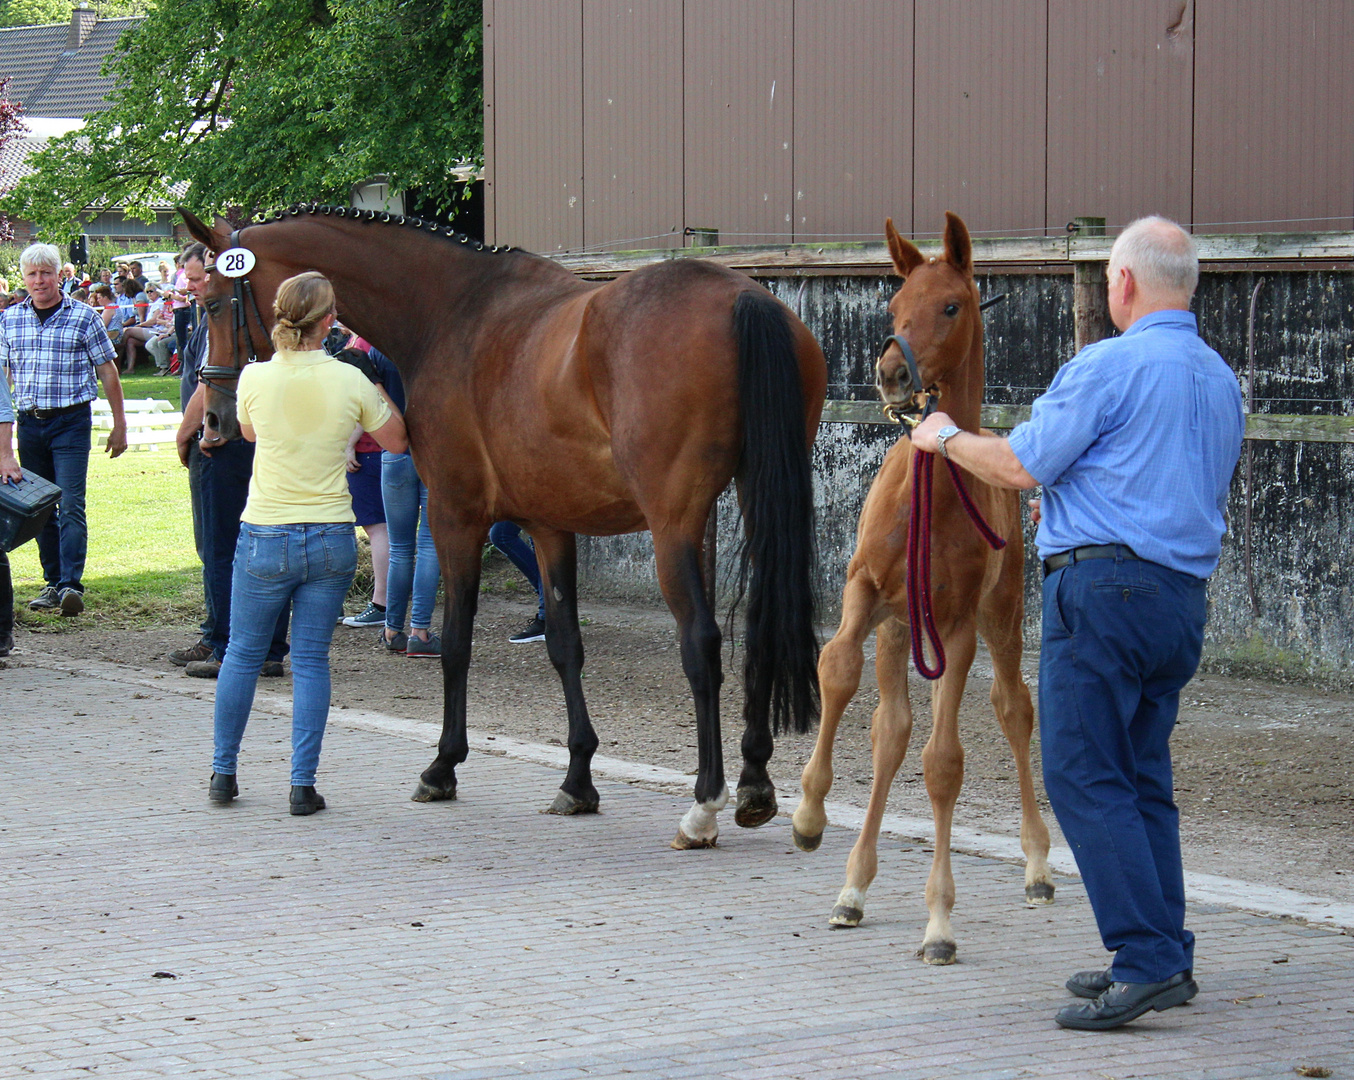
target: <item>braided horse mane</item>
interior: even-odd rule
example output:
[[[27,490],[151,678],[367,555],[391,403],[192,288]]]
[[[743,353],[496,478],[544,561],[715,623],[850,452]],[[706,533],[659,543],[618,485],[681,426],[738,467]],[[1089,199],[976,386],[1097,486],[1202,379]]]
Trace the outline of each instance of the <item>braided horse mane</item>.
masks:
[[[467,246],[476,251],[495,253],[506,253],[518,250],[511,246],[487,245],[447,226],[413,216],[396,214],[387,211],[365,210],[349,207],[317,203],[294,204],[259,221],[251,222],[241,228],[283,221],[288,218],[309,215],[333,216],[339,218],[421,230],[444,239],[449,242]]]

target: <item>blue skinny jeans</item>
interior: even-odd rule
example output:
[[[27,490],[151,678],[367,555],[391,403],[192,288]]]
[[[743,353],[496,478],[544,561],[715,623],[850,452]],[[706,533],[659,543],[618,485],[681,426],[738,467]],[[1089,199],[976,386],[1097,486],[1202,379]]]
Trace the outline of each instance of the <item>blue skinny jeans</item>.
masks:
[[[386,627],[393,632],[404,631],[406,609],[410,608],[410,629],[426,630],[430,628],[440,575],[439,564],[427,517],[427,489],[419,477],[411,455],[385,452],[382,457],[381,486],[389,538],[389,567],[387,581]]]
[[[538,608],[537,617],[544,620],[545,614],[545,606],[540,573],[533,545],[528,541],[523,540],[520,528],[513,521],[498,521],[489,530],[489,541],[521,571],[535,590],[538,598]]]
[[[239,748],[251,709],[260,668],[268,654],[278,617],[289,600],[292,604],[291,639],[293,711],[291,786],[313,786],[330,702],[329,650],[332,637],[356,568],[357,554],[354,526],[347,523],[301,524],[266,526],[240,522],[231,593],[231,628],[228,648],[219,674],[215,703],[213,771],[220,774],[236,774]]]

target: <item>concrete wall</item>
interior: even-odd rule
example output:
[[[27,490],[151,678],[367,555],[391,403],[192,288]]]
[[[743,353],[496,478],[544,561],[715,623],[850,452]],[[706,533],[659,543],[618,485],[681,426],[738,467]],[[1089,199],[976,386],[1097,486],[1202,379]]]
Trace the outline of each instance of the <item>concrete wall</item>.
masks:
[[[1224,540],[1221,564],[1210,586],[1211,607],[1207,660],[1214,668],[1278,676],[1299,676],[1336,685],[1354,685],[1354,557],[1347,549],[1354,531],[1354,444],[1249,440],[1231,490],[1231,531]],[[1247,316],[1252,288],[1264,278],[1257,309],[1255,413],[1350,415],[1354,395],[1354,274],[1333,270],[1204,273],[1195,305],[1204,336],[1235,367],[1245,392]],[[988,404],[1029,404],[1072,353],[1072,277],[1066,273],[1040,273],[980,275],[983,295],[1006,291],[1009,299],[986,313]],[[803,318],[822,343],[829,362],[829,398],[874,400],[869,371],[879,341],[889,332],[885,304],[897,281],[883,276],[772,277],[764,282]],[[894,426],[826,423],[813,450],[821,566],[819,580],[828,616],[835,618],[861,504],[884,454],[900,433]],[[584,593],[659,601],[648,534],[616,538],[579,538]],[[726,585],[737,536],[737,508],[726,493],[719,510],[721,585]],[[1038,639],[1039,579],[1031,528],[1027,530],[1027,637]],[[1247,451],[1251,456],[1251,542],[1258,616],[1253,611],[1244,566]]]

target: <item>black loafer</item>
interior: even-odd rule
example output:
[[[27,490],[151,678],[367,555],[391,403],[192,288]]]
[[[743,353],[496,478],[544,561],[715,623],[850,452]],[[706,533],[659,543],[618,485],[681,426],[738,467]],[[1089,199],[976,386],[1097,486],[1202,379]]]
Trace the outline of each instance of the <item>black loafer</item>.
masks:
[[[1065,985],[1067,990],[1081,998],[1094,999],[1098,997],[1114,983],[1110,968],[1097,971],[1085,971],[1077,972],[1066,981]]]
[[[1195,996],[1199,990],[1188,969],[1160,983],[1135,983],[1115,982],[1103,993],[1093,1001],[1068,1005],[1059,1010],[1055,1018],[1059,1026],[1081,1030],[1107,1030],[1121,1026],[1152,1010],[1160,1011],[1183,1004]]]
[[[325,799],[317,792],[313,786],[292,786],[290,792],[290,814],[294,816],[309,816],[326,807]]]
[[[217,774],[213,772],[209,786],[209,800],[218,803],[228,803],[238,796],[239,792],[235,774]]]

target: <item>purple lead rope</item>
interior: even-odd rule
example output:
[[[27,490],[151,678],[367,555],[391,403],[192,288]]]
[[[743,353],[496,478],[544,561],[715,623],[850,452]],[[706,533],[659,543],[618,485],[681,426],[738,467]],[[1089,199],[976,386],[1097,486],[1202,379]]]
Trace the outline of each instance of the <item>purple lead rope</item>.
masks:
[[[907,598],[913,660],[919,675],[928,680],[937,680],[945,673],[946,661],[942,641],[935,625],[931,599],[930,532],[933,478],[932,463],[934,454],[917,450],[913,459],[913,480],[907,546]],[[983,539],[996,551],[1006,547],[1006,540],[995,533],[985,521],[966,490],[956,466],[946,457],[945,461],[964,509]],[[936,660],[934,668],[926,665],[924,636],[929,641]]]

